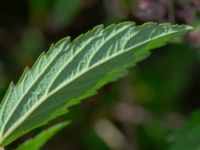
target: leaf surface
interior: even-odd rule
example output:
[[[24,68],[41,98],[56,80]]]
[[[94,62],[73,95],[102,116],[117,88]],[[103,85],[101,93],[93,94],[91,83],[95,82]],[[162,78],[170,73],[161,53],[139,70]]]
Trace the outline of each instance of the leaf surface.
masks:
[[[16,150],[37,150],[41,149],[44,144],[52,137],[58,132],[64,128],[65,126],[69,124],[69,122],[62,122],[64,123],[60,123],[53,126],[48,129],[43,131],[40,133],[35,137],[34,138],[27,141],[19,146]]]
[[[123,76],[127,73],[127,69],[145,58],[150,54],[149,50],[162,46],[173,37],[192,29],[192,27],[183,25],[158,24],[154,23],[147,23],[138,27],[132,22],[125,22],[118,24],[114,24],[104,28],[103,25],[98,26],[84,34],[81,35],[76,39],[71,42],[69,37],[63,39],[51,46],[50,50],[46,54],[44,53],[39,57],[37,61],[31,69],[26,68],[19,82],[15,85],[11,83],[2,103],[0,107],[0,145],[4,146],[31,130],[44,124],[56,117],[66,112],[67,108],[80,102],[80,100],[95,94],[97,89],[98,89],[107,83],[115,80]]]

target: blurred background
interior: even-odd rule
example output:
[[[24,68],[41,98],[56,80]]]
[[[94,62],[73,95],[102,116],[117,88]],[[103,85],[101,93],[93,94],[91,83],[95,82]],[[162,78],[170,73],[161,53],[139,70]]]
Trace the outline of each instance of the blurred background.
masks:
[[[175,39],[166,46],[153,51],[151,56],[130,70],[130,74],[117,82],[112,83],[99,90],[98,94],[84,101],[79,105],[72,108],[70,112],[53,123],[64,120],[72,120],[72,124],[59,133],[44,146],[42,150],[198,150],[200,146],[199,140],[200,136],[200,97],[200,11],[200,0],[0,0],[0,95],[2,100],[10,81],[16,82],[21,75],[25,66],[32,66],[39,54],[43,51],[47,51],[50,44],[66,36],[70,36],[73,38],[99,24],[103,24],[107,25],[126,20],[135,21],[138,25],[148,21],[163,22],[169,22],[175,24],[188,24],[194,26],[195,30],[181,39]],[[38,129],[11,144],[7,149],[13,149],[20,143],[31,137],[41,129]]]

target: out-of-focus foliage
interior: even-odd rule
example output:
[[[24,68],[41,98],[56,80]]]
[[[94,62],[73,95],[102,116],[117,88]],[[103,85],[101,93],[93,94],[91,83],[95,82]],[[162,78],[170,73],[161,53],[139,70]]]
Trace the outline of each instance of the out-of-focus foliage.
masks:
[[[181,98],[181,93],[187,92],[188,85],[190,81],[192,68],[191,66],[195,65],[195,54],[190,52],[192,51],[189,48],[186,44],[172,44],[163,48],[163,54],[158,56],[153,56],[151,63],[147,59],[147,62],[144,62],[144,66],[140,69],[140,73],[133,77],[139,79],[132,79],[137,81],[134,86],[136,87],[135,93],[136,99],[139,103],[145,104],[149,107],[155,112],[159,113],[169,111],[169,110],[174,111],[178,110],[177,105],[177,100]],[[154,64],[153,66],[145,66],[145,63]]]
[[[172,143],[169,149],[170,150],[199,150],[200,148],[200,144],[198,139],[200,138],[200,111],[198,111],[194,113],[191,118],[184,127],[173,136],[171,138]]]
[[[129,76],[119,82],[108,85],[99,91],[98,95],[86,101],[80,106],[74,107],[69,114],[58,121],[69,119],[73,120],[73,126],[69,126],[47,144],[43,149],[49,150],[54,149],[63,150],[67,149],[76,150],[113,150],[112,146],[107,143],[111,142],[106,140],[95,129],[100,119],[107,120],[123,138],[127,149],[144,150],[161,150],[169,149],[172,144],[175,145],[173,138],[181,129],[185,127],[191,113],[200,107],[200,97],[199,93],[200,87],[200,34],[199,30],[200,20],[200,0],[58,0],[58,5],[56,0],[2,0],[0,3],[0,89],[0,95],[3,96],[10,80],[16,81],[21,74],[25,66],[31,66],[36,58],[43,50],[47,50],[50,44],[67,35],[72,35],[73,38],[98,24],[109,24],[124,20],[134,21],[140,24],[147,21],[166,22],[193,25],[196,29],[181,40],[179,39],[158,50],[153,51],[151,57],[133,69]],[[16,148],[21,143],[34,134],[32,133],[10,145],[7,150]],[[120,136],[116,136],[112,139],[119,139]],[[188,127],[187,132],[191,129]],[[187,136],[187,134],[182,135]]]
[[[68,25],[76,16],[79,12],[81,8],[82,2],[81,0],[52,0],[28,0],[29,7],[30,11],[30,17],[34,19],[32,20],[37,22],[36,23],[44,24],[48,24],[50,27],[59,29],[64,27]]]

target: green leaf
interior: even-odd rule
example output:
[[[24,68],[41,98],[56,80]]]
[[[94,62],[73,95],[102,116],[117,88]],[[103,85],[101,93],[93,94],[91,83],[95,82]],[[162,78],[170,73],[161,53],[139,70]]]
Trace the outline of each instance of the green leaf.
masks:
[[[121,24],[111,25],[105,29],[102,25],[96,27],[87,33],[81,35],[76,39],[71,42],[69,37],[65,38],[53,45],[47,53],[43,53],[35,64],[31,69],[26,68],[24,73],[19,81],[17,85],[11,84],[0,107],[0,145],[4,146],[31,130],[42,125],[64,113],[67,108],[80,102],[80,100],[95,94],[97,89],[98,89],[108,82],[114,81],[127,73],[127,69],[148,56],[151,49],[159,47],[163,45],[172,38],[178,34],[185,32],[192,29],[192,27],[183,25],[177,25],[149,23],[139,26],[137,26],[131,22],[119,23]]]
[[[50,129],[45,130],[40,133],[34,138],[27,141],[19,146],[16,150],[38,150],[52,137],[58,132],[62,129],[67,125],[70,123],[68,122],[62,122],[64,123],[60,123],[49,128]]]
[[[172,143],[169,149],[170,150],[200,150],[200,141],[199,143],[200,135],[200,109],[193,114],[191,118],[183,128],[172,136]]]

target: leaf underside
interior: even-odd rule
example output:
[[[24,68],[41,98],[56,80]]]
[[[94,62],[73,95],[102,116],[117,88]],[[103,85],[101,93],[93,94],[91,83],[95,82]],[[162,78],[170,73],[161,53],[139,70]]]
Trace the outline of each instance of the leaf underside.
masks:
[[[67,110],[67,108],[80,102],[80,100],[95,94],[97,89],[109,82],[113,81],[126,74],[126,69],[134,65],[148,56],[151,49],[159,47],[163,45],[173,37],[192,29],[192,27],[183,25],[158,24],[154,23],[147,23],[138,27],[132,22],[125,22],[123,23],[111,25],[105,28],[101,25],[94,28],[86,33],[81,35],[71,42],[69,37],[63,39],[51,46],[49,52],[41,54],[37,61],[31,69],[26,68],[19,82],[15,85],[11,83],[0,107],[0,145],[4,146],[8,144],[29,131],[46,123],[54,118],[64,114]]]

